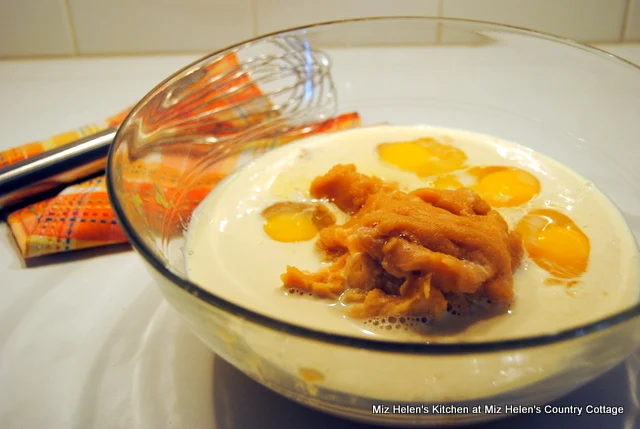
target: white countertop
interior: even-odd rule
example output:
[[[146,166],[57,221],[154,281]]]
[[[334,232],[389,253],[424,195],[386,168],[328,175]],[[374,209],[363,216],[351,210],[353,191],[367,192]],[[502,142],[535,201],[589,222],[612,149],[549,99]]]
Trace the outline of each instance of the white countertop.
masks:
[[[6,225],[0,223],[0,425],[1,429],[116,428],[190,428],[258,429],[268,427],[298,427],[301,423],[310,428],[365,428],[359,425],[316,413],[287,401],[256,384],[216,357],[183,327],[175,313],[165,304],[138,256],[130,250],[89,251],[71,258],[67,255],[50,259],[49,263],[26,268]],[[137,100],[162,79],[198,57],[178,56],[16,61],[0,62],[0,110],[3,126],[0,130],[0,150],[42,138],[113,114]],[[627,380],[627,366],[619,367],[561,402],[565,404],[589,403],[593,391],[617,405],[627,393],[620,380]],[[601,47],[640,65],[640,44]],[[565,426],[576,422],[565,416],[540,416],[535,425]],[[502,429],[513,425],[531,427],[520,417],[490,426]],[[92,317],[101,323],[77,324],[83,316]],[[272,417],[265,425],[265,409]],[[111,276],[94,276],[106,270]]]

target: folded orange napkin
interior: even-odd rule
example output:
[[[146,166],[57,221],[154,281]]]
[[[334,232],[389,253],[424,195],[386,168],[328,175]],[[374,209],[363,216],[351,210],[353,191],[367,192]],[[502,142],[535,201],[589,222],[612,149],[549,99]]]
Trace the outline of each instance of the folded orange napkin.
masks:
[[[121,243],[127,240],[116,218],[108,198],[104,175],[67,187],[54,197],[17,210],[9,214],[8,223],[22,255],[27,258],[62,252]],[[239,159],[258,156],[270,148],[313,134],[328,132],[359,126],[360,119],[357,113],[346,113],[320,123],[309,124],[301,134],[299,127],[288,133],[255,142],[243,153],[243,157],[232,157],[215,165],[213,173],[217,181],[232,172],[239,164]],[[66,132],[42,141],[34,142],[15,148],[0,152],[0,168],[47,151],[96,132],[120,125],[130,110],[126,110],[101,122],[87,125],[75,130]],[[246,124],[247,110],[234,109],[236,117],[217,118],[198,125],[214,136],[228,134],[230,129],[236,129]],[[193,115],[197,112],[197,103],[203,101],[202,92],[195,96],[173,113],[172,117],[162,117],[161,121],[181,120],[184,114]],[[230,54],[208,68],[207,73],[218,74],[237,66],[237,58]],[[247,100],[262,95],[258,87],[250,84],[247,90],[232,99],[224,97],[221,102],[238,103],[238,96]],[[168,157],[163,176],[171,175],[172,168]],[[193,82],[194,90],[202,83]],[[251,109],[251,103],[247,103],[247,109]],[[154,207],[148,207],[150,214]],[[204,198],[204,194],[197,197]]]

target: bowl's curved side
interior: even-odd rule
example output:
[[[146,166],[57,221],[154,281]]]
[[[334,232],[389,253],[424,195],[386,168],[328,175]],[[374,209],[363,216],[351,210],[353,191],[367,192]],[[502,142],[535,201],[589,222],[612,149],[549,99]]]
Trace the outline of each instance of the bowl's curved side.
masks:
[[[210,134],[170,126],[184,124],[172,106],[181,86],[194,80],[195,73],[233,51],[233,47],[200,60],[167,79],[137,105],[121,127],[109,156],[107,182],[110,200],[129,239],[148,264],[167,299],[199,337],[220,356],[260,382],[297,401],[328,412],[365,421],[400,425],[455,424],[496,417],[485,413],[462,415],[417,414],[410,416],[373,414],[373,406],[385,403],[444,404],[539,404],[551,401],[619,363],[640,344],[640,305],[632,303],[622,311],[580,327],[528,338],[493,342],[450,344],[420,344],[352,338],[297,326],[246,309],[239,303],[229,302],[189,281],[184,266],[184,230],[198,201],[211,187],[195,186],[203,180],[195,166],[207,157]],[[634,151],[635,138],[640,134],[640,70],[610,56],[576,44],[522,30],[468,21],[400,18],[384,20],[358,20],[307,27],[288,34],[329,51],[340,111],[358,111],[367,124],[389,122],[463,128],[521,143],[554,158],[591,180],[617,204],[636,237],[640,237],[640,175],[635,167],[640,161],[640,151]],[[447,34],[469,37],[481,43],[443,48],[425,43],[435,23]],[[379,49],[369,47],[371,34],[385,34],[386,42],[399,42]],[[406,27],[400,35],[383,31],[392,20]],[[159,142],[169,143],[169,152],[158,152]],[[340,29],[346,35],[342,42],[334,37]],[[150,124],[159,126],[163,132],[150,132]],[[210,184],[221,178],[212,176],[203,181]]]
[[[164,296],[179,313],[190,329],[218,355],[261,384],[303,405],[341,417],[368,423],[402,427],[421,426],[444,427],[483,422],[518,414],[517,408],[512,412],[505,412],[507,406],[540,407],[580,387],[613,367],[634,351],[640,338],[640,321],[634,319],[617,325],[606,332],[574,339],[563,343],[518,350],[487,353],[474,356],[424,356],[363,350],[290,336],[229,313],[215,311],[196,297],[176,287],[150,266]]]

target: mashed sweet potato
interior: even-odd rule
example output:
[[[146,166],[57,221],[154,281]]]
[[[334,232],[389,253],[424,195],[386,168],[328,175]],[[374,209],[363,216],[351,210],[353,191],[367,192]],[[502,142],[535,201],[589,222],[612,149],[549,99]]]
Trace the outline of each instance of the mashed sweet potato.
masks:
[[[504,219],[474,192],[469,189],[445,190],[422,188],[408,193],[378,178],[358,173],[354,165],[335,165],[328,173],[312,181],[310,192],[314,198],[327,199],[352,217],[345,224],[328,226],[320,231],[316,245],[331,264],[316,273],[305,272],[289,265],[281,278],[285,287],[298,289],[322,297],[335,299],[342,295],[344,301],[349,303],[350,316],[361,318],[388,316],[417,316],[437,319],[443,315],[451,302],[488,302],[494,305],[509,305],[513,298],[513,273],[519,264],[523,253],[521,241],[517,235],[510,231]]]

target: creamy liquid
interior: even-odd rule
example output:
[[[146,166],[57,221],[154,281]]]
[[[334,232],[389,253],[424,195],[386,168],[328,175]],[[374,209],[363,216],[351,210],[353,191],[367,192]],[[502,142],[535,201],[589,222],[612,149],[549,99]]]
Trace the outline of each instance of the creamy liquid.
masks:
[[[634,305],[638,301],[639,259],[634,239],[614,205],[586,180],[562,165],[529,149],[488,136],[458,130],[420,127],[379,126],[311,137],[276,149],[244,167],[219,184],[196,210],[188,228],[185,253],[188,276],[194,282],[214,294],[256,312],[309,328],[348,335],[401,340],[423,340],[445,342],[494,340],[552,333],[597,320]],[[482,320],[451,332],[426,335],[399,329],[383,330],[345,316],[340,303],[303,296],[284,294],[280,277],[288,264],[314,272],[323,265],[315,246],[315,241],[284,243],[271,240],[263,230],[262,209],[278,201],[309,201],[308,189],[312,180],[339,163],[354,163],[360,173],[378,176],[385,180],[399,182],[406,191],[426,186],[428,181],[380,160],[375,149],[379,143],[417,139],[421,137],[433,137],[463,149],[471,166],[494,165],[519,167],[535,175],[541,183],[541,193],[521,207],[498,209],[512,228],[529,209],[552,208],[569,216],[590,239],[591,251],[588,269],[573,287],[545,284],[550,275],[526,257],[515,275],[515,303],[507,314]],[[330,204],[340,223],[347,217]]]

